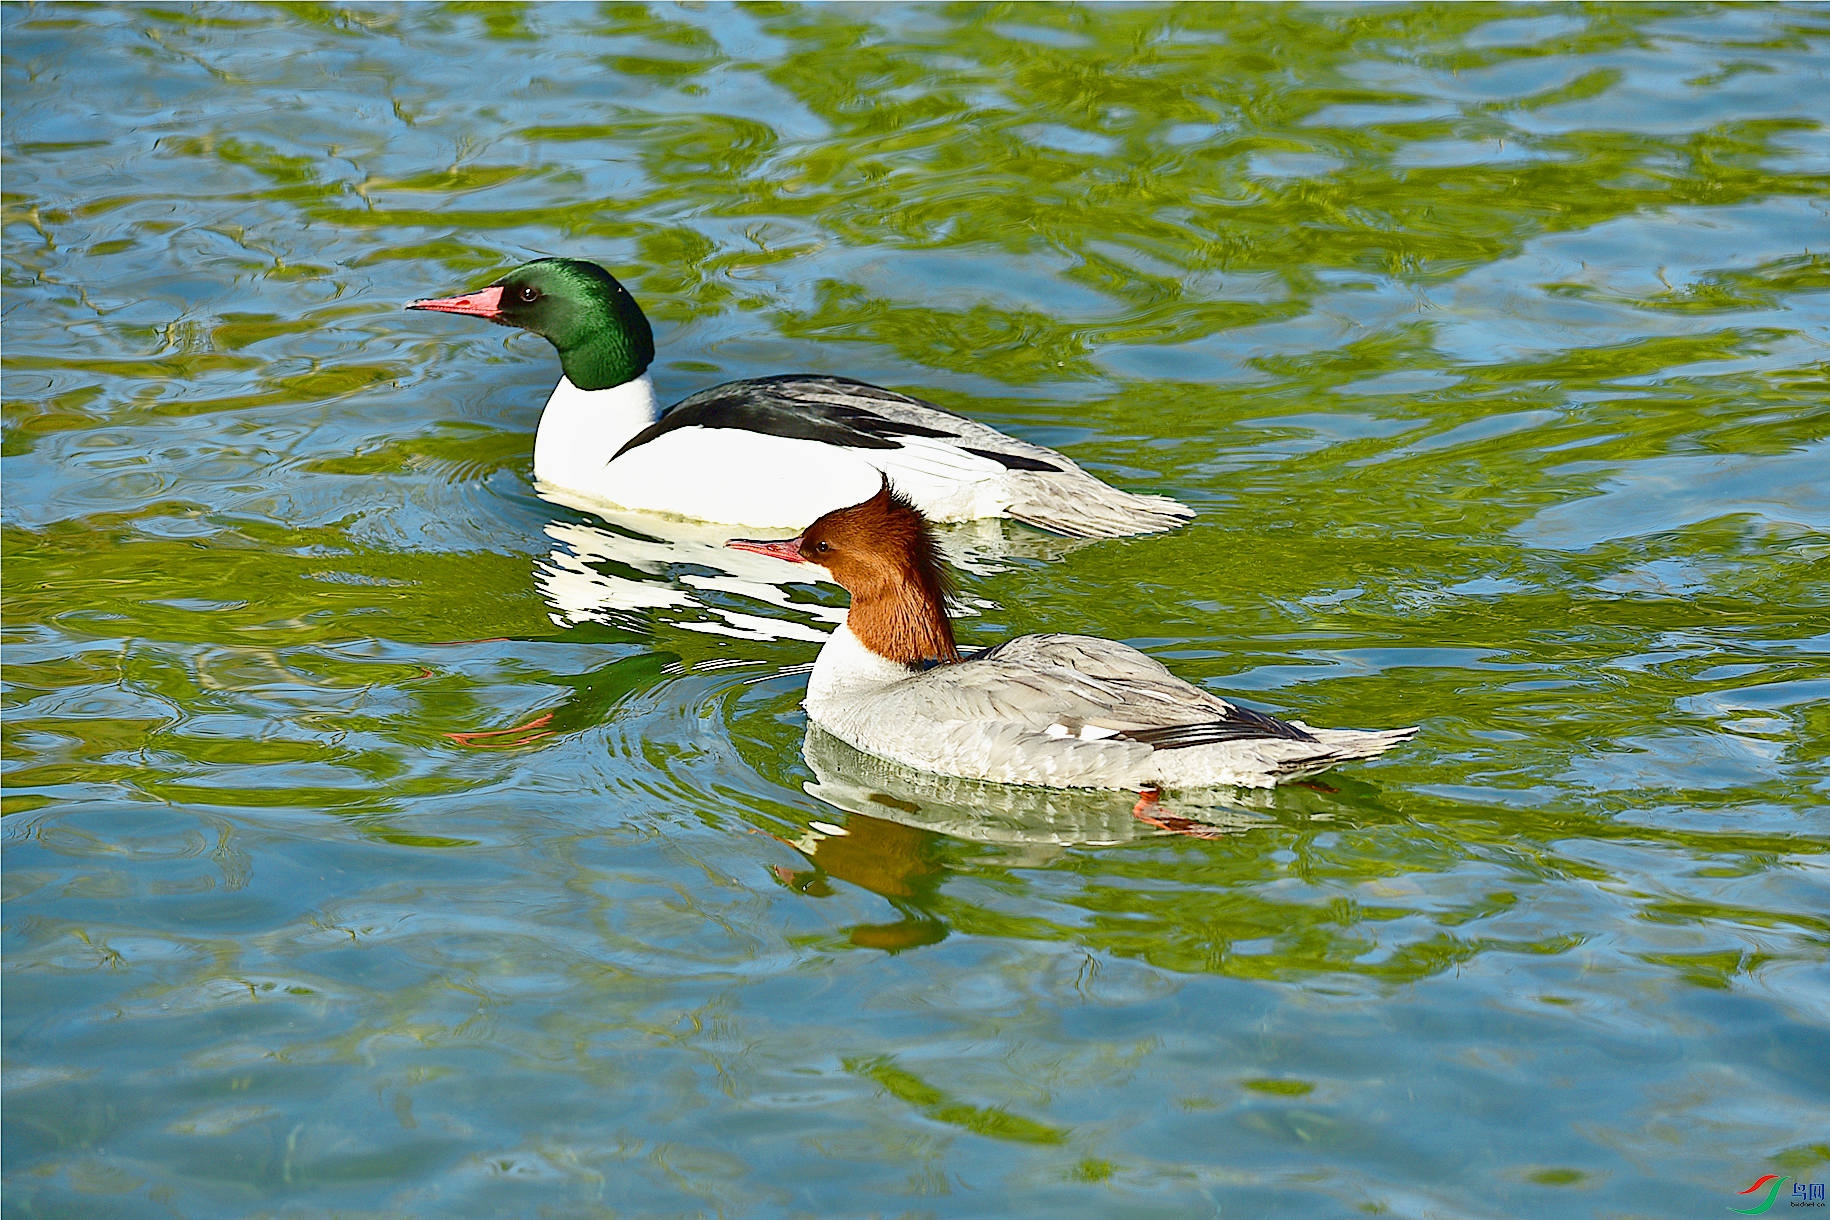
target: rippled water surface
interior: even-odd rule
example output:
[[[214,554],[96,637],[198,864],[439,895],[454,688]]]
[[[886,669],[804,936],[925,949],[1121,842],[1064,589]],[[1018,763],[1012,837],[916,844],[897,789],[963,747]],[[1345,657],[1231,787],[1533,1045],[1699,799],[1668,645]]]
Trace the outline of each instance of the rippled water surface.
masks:
[[[7,6],[4,22],[5,1210],[8,1215],[1719,1216],[1758,1175],[1830,1178],[1830,44],[1825,7],[1251,7]],[[748,583],[664,539],[541,500],[530,483],[531,433],[557,362],[536,337],[400,307],[552,252],[597,258],[620,273],[654,318],[668,400],[727,378],[803,369],[859,376],[936,399],[1201,513],[1177,534],[1077,547],[1020,529],[963,543],[968,641],[1062,626],[1131,640],[1201,684],[1319,724],[1423,726],[1413,745],[1303,788],[1181,805],[1202,836],[1159,833],[1119,794],[1048,794],[931,780],[808,736],[798,699],[837,591]]]

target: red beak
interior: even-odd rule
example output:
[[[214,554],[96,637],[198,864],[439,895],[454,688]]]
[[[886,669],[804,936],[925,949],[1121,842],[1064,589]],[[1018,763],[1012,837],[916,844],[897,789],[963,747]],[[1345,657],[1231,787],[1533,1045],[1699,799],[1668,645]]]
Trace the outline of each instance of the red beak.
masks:
[[[503,289],[500,285],[485,288],[473,293],[447,298],[416,301],[405,307],[410,310],[425,310],[477,316],[493,321],[501,318],[500,306]]]
[[[798,563],[807,562],[800,553],[801,537],[786,540],[769,542],[744,540],[730,540],[726,545],[731,548],[772,556],[789,562]]]

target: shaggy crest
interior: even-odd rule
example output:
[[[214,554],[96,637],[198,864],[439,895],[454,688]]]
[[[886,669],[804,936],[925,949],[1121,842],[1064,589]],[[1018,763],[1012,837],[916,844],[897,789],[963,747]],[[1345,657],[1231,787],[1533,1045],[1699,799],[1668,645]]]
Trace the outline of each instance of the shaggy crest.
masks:
[[[941,560],[928,522],[910,502],[890,486],[887,475],[879,492],[866,502],[825,514],[803,534],[798,552],[808,561],[825,567],[853,596],[847,621],[853,634],[879,655],[906,665],[958,661],[960,657],[946,613],[946,598],[955,591],[951,575]]]

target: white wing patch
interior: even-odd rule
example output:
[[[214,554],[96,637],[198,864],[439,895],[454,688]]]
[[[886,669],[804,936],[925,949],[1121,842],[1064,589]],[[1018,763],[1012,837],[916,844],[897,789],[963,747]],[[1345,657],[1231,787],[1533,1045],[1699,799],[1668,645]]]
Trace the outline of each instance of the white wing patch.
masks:
[[[1005,483],[1008,472],[1000,462],[969,452],[946,440],[901,437],[896,448],[860,451],[861,455],[888,475],[897,489],[914,501],[931,520],[966,520],[1002,514],[1011,501]]]
[[[1071,738],[1083,741],[1100,740],[1118,736],[1121,730],[1114,728],[1084,723],[1077,727],[1059,721],[1049,725],[1044,731],[1050,738]]]

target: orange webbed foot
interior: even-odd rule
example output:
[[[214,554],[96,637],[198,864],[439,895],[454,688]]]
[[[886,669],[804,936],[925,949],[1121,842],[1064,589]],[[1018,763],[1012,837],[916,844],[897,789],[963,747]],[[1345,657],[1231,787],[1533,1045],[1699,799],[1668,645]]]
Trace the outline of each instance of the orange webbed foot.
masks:
[[[445,736],[463,746],[480,749],[503,749],[526,745],[552,735],[552,731],[544,728],[553,719],[553,713],[548,712],[519,725],[504,729],[446,733]],[[481,740],[487,738],[500,738],[504,740]]]

